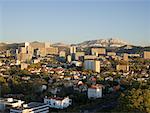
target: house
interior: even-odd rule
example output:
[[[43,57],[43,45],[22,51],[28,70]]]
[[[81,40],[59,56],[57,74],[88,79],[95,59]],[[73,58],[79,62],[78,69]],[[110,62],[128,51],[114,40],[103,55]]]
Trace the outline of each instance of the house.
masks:
[[[49,108],[48,104],[41,103],[37,102],[30,102],[32,103],[24,104],[23,105],[19,107],[15,107],[10,109],[10,113],[48,113],[49,112]]]
[[[88,86],[81,81],[79,81],[78,84],[78,89],[76,89],[80,92],[86,92],[88,88]]]
[[[49,73],[55,73],[60,74],[64,72],[64,69],[62,68],[50,68],[48,69]]]
[[[88,88],[88,97],[89,99],[94,98],[94,99],[99,98],[103,97],[102,96],[102,85],[98,84],[94,85],[92,85],[92,86]]]
[[[44,103],[49,105],[50,108],[62,109],[66,108],[72,104],[72,100],[70,99],[69,98],[69,97],[62,98],[58,97],[53,97],[49,98],[45,97],[44,99]]]
[[[113,77],[109,76],[105,78],[105,81],[110,80],[108,81],[113,81]]]
[[[32,77],[29,76],[25,76],[27,77],[21,77],[22,80],[28,80]]]
[[[40,62],[40,59],[33,59],[32,63],[33,62],[35,64]]]

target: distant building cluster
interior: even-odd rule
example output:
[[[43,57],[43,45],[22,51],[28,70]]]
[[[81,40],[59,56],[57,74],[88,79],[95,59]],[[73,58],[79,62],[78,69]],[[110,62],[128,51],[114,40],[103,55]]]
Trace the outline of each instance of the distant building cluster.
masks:
[[[36,96],[39,95],[41,96],[37,97],[40,101],[31,101],[33,96],[29,99],[25,92],[32,89],[28,88],[24,92],[24,86],[21,90],[27,97],[23,99],[19,99],[15,98],[20,94],[8,94],[4,92],[3,96],[0,99],[0,112],[6,111],[12,113],[47,113],[51,110],[61,110],[68,109],[70,106],[77,105],[73,103],[79,100],[77,99],[82,99],[82,96],[89,101],[96,100],[94,99],[100,100],[107,97],[111,93],[118,92],[116,91],[124,90],[124,83],[126,83],[125,79],[129,79],[133,76],[132,80],[137,81],[147,82],[149,78],[150,60],[150,51],[146,50],[140,51],[141,53],[136,52],[132,51],[132,47],[128,45],[118,48],[114,48],[113,40],[111,46],[108,46],[109,48],[102,46],[89,46],[83,47],[76,45],[70,45],[66,47],[62,46],[52,45],[49,43],[34,42],[30,43],[27,42],[19,44],[17,46],[4,50],[0,50],[0,75],[2,83],[5,82],[9,84],[4,87],[16,88],[13,85],[13,81],[20,80],[20,82],[14,82],[19,86],[23,81],[23,85],[30,83],[30,85],[34,84],[34,88],[31,90],[35,90]],[[29,101],[22,101],[26,99]],[[13,95],[15,97],[10,97]]]

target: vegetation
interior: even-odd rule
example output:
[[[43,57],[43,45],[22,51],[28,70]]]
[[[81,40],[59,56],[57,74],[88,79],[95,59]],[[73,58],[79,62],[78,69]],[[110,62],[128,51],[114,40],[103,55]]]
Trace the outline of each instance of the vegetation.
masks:
[[[150,88],[148,84],[146,83],[144,83],[134,82],[131,87],[132,88],[129,88],[123,92],[121,94],[119,98],[119,102],[118,107],[113,111],[126,112],[136,112],[149,113],[150,111]]]

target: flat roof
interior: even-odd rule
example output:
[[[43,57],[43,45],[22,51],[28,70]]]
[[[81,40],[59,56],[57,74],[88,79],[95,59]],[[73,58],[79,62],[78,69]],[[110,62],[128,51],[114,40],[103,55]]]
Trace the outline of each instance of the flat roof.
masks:
[[[24,101],[16,99],[13,99],[12,97],[12,101],[8,101],[9,98],[0,98],[0,103],[10,104],[13,103],[17,103],[19,101],[24,102]]]
[[[47,105],[45,103],[35,102],[31,102],[27,104],[29,108],[32,108],[40,106]]]
[[[46,105],[47,105],[48,108],[48,105],[44,103],[36,102],[31,102],[27,104],[27,107],[22,107],[24,106],[18,107],[11,108],[14,109],[19,110],[30,109],[41,106]]]

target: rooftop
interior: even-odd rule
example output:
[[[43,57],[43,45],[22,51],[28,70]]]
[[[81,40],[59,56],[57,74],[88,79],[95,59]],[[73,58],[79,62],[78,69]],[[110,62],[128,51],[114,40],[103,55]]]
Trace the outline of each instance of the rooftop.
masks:
[[[12,109],[22,110],[26,109],[30,109],[41,106],[46,105],[48,104],[37,102],[31,102],[27,104],[22,104],[24,105],[20,107],[16,107]]]

